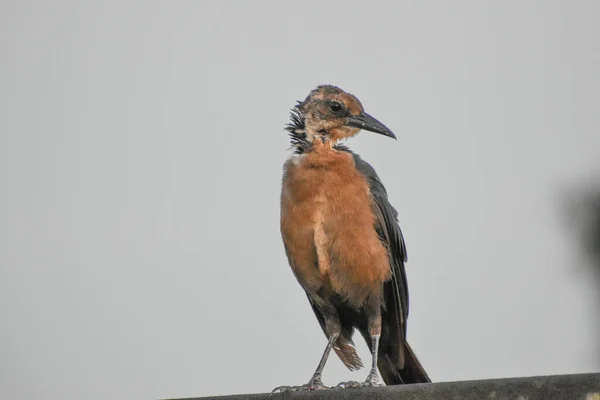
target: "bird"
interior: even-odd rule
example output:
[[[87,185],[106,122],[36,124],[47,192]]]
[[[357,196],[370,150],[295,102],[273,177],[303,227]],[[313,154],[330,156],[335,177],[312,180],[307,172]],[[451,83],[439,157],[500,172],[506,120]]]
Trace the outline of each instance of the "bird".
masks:
[[[341,142],[364,130],[397,139],[391,130],[366,112],[357,97],[333,85],[319,85],[292,108],[289,123],[285,128],[290,138],[292,154],[284,164],[280,205],[280,228],[286,255],[293,274],[306,293],[311,307],[327,339],[327,343],[316,370],[306,385],[294,386],[279,386],[274,392],[329,389],[322,383],[322,372],[332,349],[348,369],[353,370],[364,367],[354,345],[353,334],[357,329],[365,340],[371,353],[371,368],[364,382],[348,381],[336,385],[341,388],[379,386],[378,368],[386,385],[432,382],[406,339],[409,304],[407,280],[404,264],[407,260],[405,241],[398,222],[398,212],[389,202],[386,189],[372,166]]]

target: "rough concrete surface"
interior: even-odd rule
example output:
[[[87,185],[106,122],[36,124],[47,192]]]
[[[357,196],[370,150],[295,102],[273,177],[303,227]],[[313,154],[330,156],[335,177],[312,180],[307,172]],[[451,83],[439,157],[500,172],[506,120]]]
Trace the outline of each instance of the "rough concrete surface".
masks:
[[[231,395],[197,398],[189,398],[185,400],[276,400],[299,399],[348,400],[368,399],[373,400],[389,400],[393,399],[410,400],[427,400],[431,399],[466,400],[485,399],[502,400],[506,399],[531,400],[600,400],[600,373],[547,376],[451,382],[444,382],[428,384],[401,385],[386,387],[354,389],[334,389],[310,392],[265,394],[253,394]]]

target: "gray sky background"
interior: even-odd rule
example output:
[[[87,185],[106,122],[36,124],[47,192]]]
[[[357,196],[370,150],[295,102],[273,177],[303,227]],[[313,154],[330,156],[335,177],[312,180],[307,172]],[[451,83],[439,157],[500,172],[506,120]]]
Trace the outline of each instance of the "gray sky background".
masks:
[[[408,245],[411,304],[408,338],[434,381],[599,371],[598,290],[563,213],[565,192],[589,185],[600,170],[600,136],[598,129],[600,50],[600,1],[487,1],[321,2],[156,2],[2,1],[0,11],[0,399],[144,399],[268,391],[277,385],[305,383],[317,363],[326,341],[304,295],[288,267],[279,233],[279,197],[282,162],[286,159],[288,110],[319,83],[335,84],[359,97],[368,111],[396,132],[398,142],[366,132],[348,143],[377,169],[399,214]],[[365,377],[367,370],[351,373],[333,356],[324,373],[325,384]],[[358,339],[360,354],[368,361],[366,345]]]

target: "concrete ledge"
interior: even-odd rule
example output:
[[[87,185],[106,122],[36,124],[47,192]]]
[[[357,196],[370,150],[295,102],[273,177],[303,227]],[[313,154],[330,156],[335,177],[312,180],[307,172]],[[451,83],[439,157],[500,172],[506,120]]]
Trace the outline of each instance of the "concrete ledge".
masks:
[[[249,394],[196,398],[189,398],[185,400],[276,400],[291,399],[356,400],[360,399],[381,400],[428,400],[432,399],[455,400],[476,400],[485,399],[502,400],[506,399],[533,400],[600,400],[600,373],[547,376],[467,381],[404,385],[374,388],[350,389],[334,389],[312,392],[265,394]]]

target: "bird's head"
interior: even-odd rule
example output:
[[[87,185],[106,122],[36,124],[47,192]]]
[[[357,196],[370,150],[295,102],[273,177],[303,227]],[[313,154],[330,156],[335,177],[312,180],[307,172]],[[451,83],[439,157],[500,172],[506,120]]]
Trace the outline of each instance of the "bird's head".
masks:
[[[372,116],[366,113],[360,101],[353,95],[337,87],[329,85],[321,85],[311,91],[307,98],[296,106],[292,114],[292,123],[287,128],[298,140],[303,139],[309,142],[319,139],[333,143],[345,138],[356,135],[361,129],[381,134],[396,139],[392,131]]]

